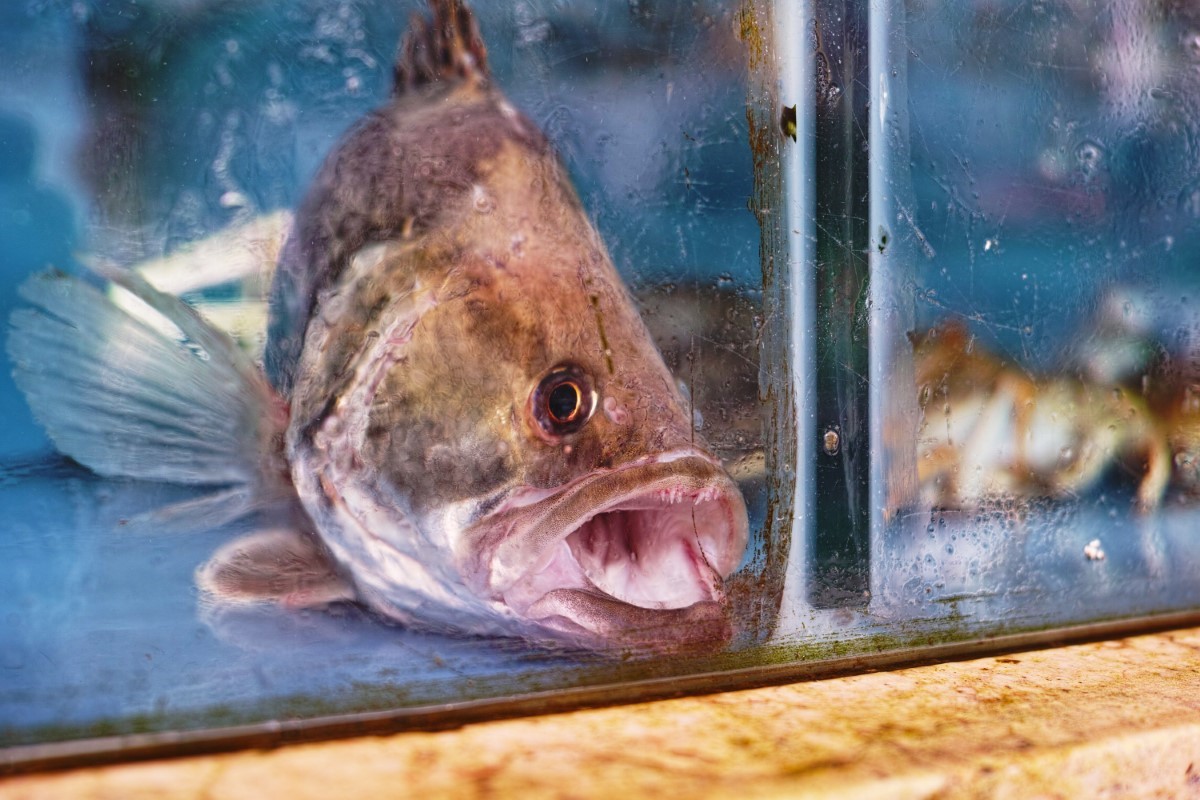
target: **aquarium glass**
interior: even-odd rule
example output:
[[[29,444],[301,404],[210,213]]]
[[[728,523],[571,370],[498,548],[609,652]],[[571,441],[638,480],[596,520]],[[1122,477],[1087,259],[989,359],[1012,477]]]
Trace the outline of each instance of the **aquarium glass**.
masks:
[[[820,675],[993,646],[1193,620],[1200,605],[1200,314],[1200,14],[1187,3],[1151,0],[863,1],[655,0],[479,2],[475,11],[495,82],[552,144],[675,381],[692,425],[740,488],[750,524],[746,553],[725,583],[733,635],[715,652],[604,653],[404,626],[348,601],[317,608],[212,603],[197,587],[195,573],[222,545],[289,521],[277,506],[221,515],[239,500],[214,488],[100,476],[57,451],[12,378],[13,344],[0,375],[0,499],[0,771],[416,726]],[[79,278],[107,304],[129,301],[105,276],[134,274],[187,303],[254,360],[262,359],[272,273],[296,209],[327,155],[362,116],[388,100],[399,38],[423,3],[394,0],[19,2],[0,8],[0,310],[7,338],[31,304],[18,289],[52,269]]]

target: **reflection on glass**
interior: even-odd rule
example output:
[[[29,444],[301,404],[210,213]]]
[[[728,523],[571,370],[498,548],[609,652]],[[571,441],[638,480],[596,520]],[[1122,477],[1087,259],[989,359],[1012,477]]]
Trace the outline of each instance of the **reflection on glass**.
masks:
[[[732,8],[718,3],[656,6],[527,4],[480,9],[479,30],[459,3],[439,2],[410,24],[387,3],[171,4],[149,1],[14,13],[15,53],[59,47],[60,91],[82,122],[75,156],[54,156],[85,228],[80,248],[31,258],[11,278],[22,287],[6,345],[20,388],[62,455],[15,445],[3,486],[14,525],[3,542],[6,585],[0,729],[5,744],[114,732],[173,729],[462,700],[674,672],[752,639],[725,583],[752,582],[761,569],[762,470],[757,371],[756,228],[744,205],[752,179],[745,139],[745,61]],[[18,178],[31,171],[32,147],[7,151]],[[29,139],[56,124],[40,108]],[[402,25],[411,31],[392,67]]]

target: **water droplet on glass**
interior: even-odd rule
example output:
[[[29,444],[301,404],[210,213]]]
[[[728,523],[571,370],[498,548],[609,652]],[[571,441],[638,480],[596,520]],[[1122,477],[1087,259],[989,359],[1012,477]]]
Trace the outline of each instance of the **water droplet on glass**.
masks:
[[[1104,149],[1094,141],[1088,140],[1081,143],[1076,149],[1075,155],[1080,169],[1086,178],[1091,178],[1101,169],[1104,156]]]
[[[473,186],[473,206],[475,211],[481,214],[489,214],[495,209],[495,202],[490,193],[480,185]]]
[[[1200,184],[1192,184],[1183,188],[1179,195],[1178,202],[1179,211],[1195,219],[1200,219]]]
[[[250,202],[246,196],[240,192],[231,190],[223,193],[218,200],[219,204],[224,208],[239,208],[248,206]]]
[[[1189,31],[1183,35],[1183,49],[1189,58],[1196,61],[1200,61],[1200,31]]]

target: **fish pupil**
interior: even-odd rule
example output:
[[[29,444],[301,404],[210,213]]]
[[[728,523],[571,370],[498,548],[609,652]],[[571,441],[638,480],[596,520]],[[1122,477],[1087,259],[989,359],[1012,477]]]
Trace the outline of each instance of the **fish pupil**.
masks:
[[[578,365],[567,363],[552,368],[540,379],[530,399],[529,412],[540,436],[547,441],[557,444],[564,437],[574,434],[587,424],[594,410],[597,398],[588,374]]]
[[[582,405],[582,394],[578,386],[571,382],[565,382],[552,389],[547,398],[547,410],[552,420],[559,424],[573,421],[579,413]]]

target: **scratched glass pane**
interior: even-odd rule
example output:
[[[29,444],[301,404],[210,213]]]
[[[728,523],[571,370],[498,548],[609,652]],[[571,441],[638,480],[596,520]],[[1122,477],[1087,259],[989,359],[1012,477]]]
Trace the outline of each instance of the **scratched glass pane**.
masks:
[[[16,289],[49,267],[73,274],[133,267],[163,291],[180,295],[258,359],[264,346],[268,277],[291,217],[326,155],[356,119],[388,99],[399,35],[423,3],[297,0],[285,3],[133,0],[115,3],[8,3],[0,12],[5,80],[0,88],[0,234],[4,255],[0,315],[31,307]],[[712,668],[709,660],[615,659],[570,646],[534,646],[514,637],[429,632],[387,622],[385,616],[348,601],[312,609],[213,602],[197,589],[195,573],[222,546],[280,522],[271,509],[221,521],[238,502],[179,506],[209,491],[163,482],[101,477],[58,453],[32,416],[5,363],[0,390],[6,424],[0,438],[5,523],[0,552],[0,746],[132,732],[188,729],[462,701]],[[758,387],[759,268],[757,223],[745,206],[753,184],[746,116],[746,57],[739,37],[735,2],[475,3],[494,81],[550,140],[663,355],[688,429],[728,466],[745,501],[752,538],[725,555],[732,582],[753,582],[761,570],[764,503]],[[565,427],[585,391],[562,381],[545,408]],[[729,647],[736,651],[760,639],[736,614]],[[38,351],[34,331],[10,346],[14,363]],[[111,305],[122,292],[92,276],[93,300]],[[50,299],[80,285],[50,276]],[[185,332],[193,356],[215,356]],[[480,193],[475,210],[486,215],[495,199]],[[612,420],[638,411],[598,408]],[[625,331],[608,329],[615,349]],[[24,363],[26,379],[42,366]]]
[[[0,268],[7,360],[1,373],[0,772],[32,743],[294,721],[516,698],[592,686],[617,699],[632,683],[806,663],[1200,607],[1196,496],[1196,260],[1200,246],[1200,16],[1186,4],[1147,0],[989,3],[679,0],[474,3],[491,75],[508,100],[481,116],[454,100],[416,107],[432,123],[415,139],[358,138],[360,158],[305,210],[323,163],[349,129],[400,85],[410,98],[450,74],[471,82],[485,57],[466,26],[426,29],[394,75],[398,39],[425,3],[372,0],[249,2],[133,0],[112,3],[20,2],[0,8]],[[390,462],[427,520],[503,519],[508,535],[453,540],[490,570],[454,578],[436,547],[362,569],[371,536],[351,548],[336,534],[384,494],[363,466],[404,439],[387,431],[415,431],[423,456]],[[503,352],[473,361],[464,324],[440,310],[487,287],[512,287],[525,253],[564,252],[576,257],[526,315],[481,315],[471,334],[493,344],[525,330],[526,355],[568,340],[591,342],[590,357],[552,358],[509,405],[479,406],[511,363]],[[469,450],[468,421],[488,431],[498,418],[578,463],[595,457],[599,482],[553,466],[523,493],[475,489],[503,471],[506,440]],[[562,503],[587,537],[555,528],[571,558],[542,549],[527,510],[574,496],[558,487],[590,487],[608,504],[594,516],[665,531],[638,571],[613,529]],[[389,273],[417,241],[429,262],[481,231],[486,256],[440,274],[441,295],[414,279],[382,292],[355,276]],[[319,262],[349,241],[345,281],[283,291],[268,335],[272,270]],[[140,399],[158,439],[139,420],[95,433],[101,388]],[[422,180],[392,208],[368,201],[389,174],[369,157],[391,152]],[[667,453],[585,447],[589,431],[639,421],[620,442],[673,441]],[[191,435],[188,400],[201,383],[212,437]],[[465,211],[459,226],[434,227],[426,195]],[[297,538],[289,479],[322,538]],[[481,584],[514,613],[498,621],[471,604]],[[486,168],[462,181],[454,146],[485,153]],[[430,379],[405,395],[394,366],[420,362]],[[536,131],[558,152],[582,209],[569,200]],[[501,128],[526,151],[514,161],[487,147]],[[172,479],[221,468],[228,481],[190,487]],[[289,462],[245,459],[287,437]],[[693,574],[669,560],[694,529]],[[312,389],[315,374],[349,386],[337,400]],[[321,247],[284,251],[293,223]],[[642,395],[610,389],[632,362]],[[32,415],[18,381],[56,433],[61,454]],[[607,278],[589,223],[601,237],[621,282]],[[130,445],[188,441],[195,455]],[[241,368],[265,360],[271,387]],[[640,347],[643,321],[663,363]],[[342,434],[369,430],[374,450]],[[86,392],[56,376],[88,375]],[[678,583],[670,599],[646,593]]]
[[[871,612],[945,620],[947,625],[1012,630],[1192,607],[1200,601],[1200,544],[1196,530],[1197,257],[1200,253],[1196,137],[1200,129],[1200,17],[1191,3],[1121,2],[908,3],[902,29],[888,28],[890,55],[871,76],[873,156],[871,251],[877,315],[874,377],[911,390],[880,398],[875,434],[884,445],[875,471],[878,536],[872,546]]]

